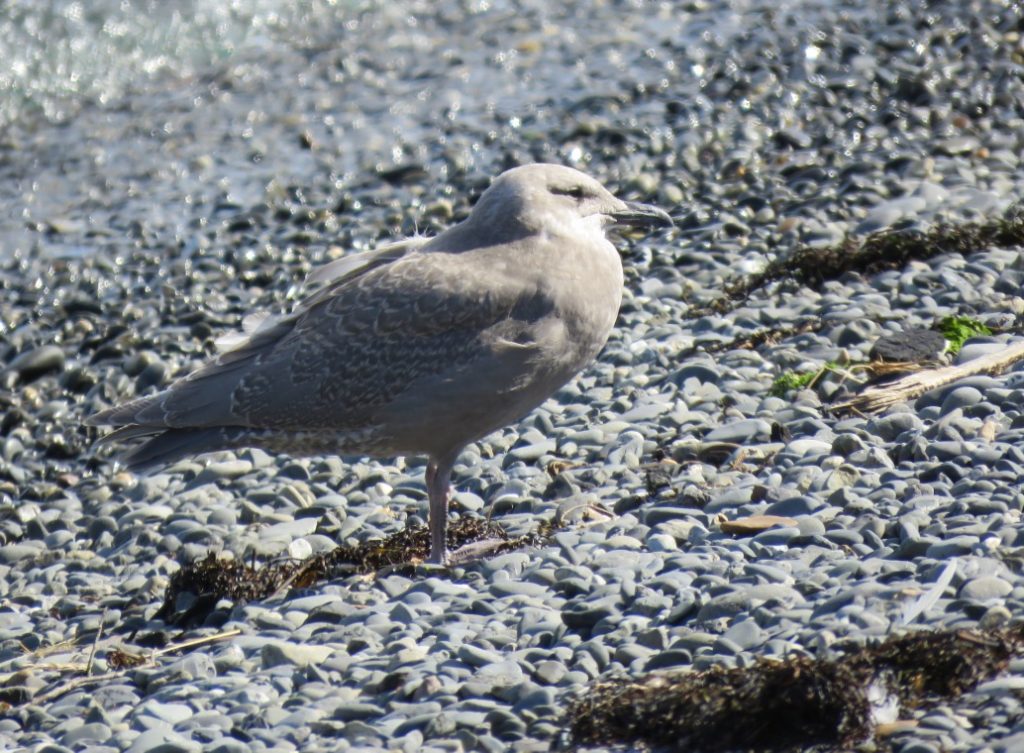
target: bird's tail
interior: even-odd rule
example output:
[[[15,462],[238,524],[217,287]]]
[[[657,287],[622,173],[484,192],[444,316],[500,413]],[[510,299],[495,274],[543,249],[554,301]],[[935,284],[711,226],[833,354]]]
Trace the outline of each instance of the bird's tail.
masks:
[[[143,443],[117,456],[117,460],[130,470],[137,472],[146,472],[172,463],[184,457],[209,452],[237,447],[239,437],[232,436],[240,431],[237,427],[191,428],[156,430],[148,427],[130,426],[119,429],[101,440],[104,444],[109,440],[125,439],[142,436],[154,435]]]

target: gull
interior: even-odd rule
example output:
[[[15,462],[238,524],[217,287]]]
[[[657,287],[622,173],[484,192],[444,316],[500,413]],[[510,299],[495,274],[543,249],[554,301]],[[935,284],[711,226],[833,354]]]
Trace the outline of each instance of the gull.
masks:
[[[522,418],[575,376],[600,353],[613,327],[622,300],[623,272],[619,254],[605,233],[615,226],[672,225],[670,217],[657,207],[622,201],[585,173],[564,166],[532,163],[505,171],[485,190],[466,219],[434,237],[406,239],[366,253],[343,257],[315,271],[307,282],[321,285],[286,315],[246,318],[243,332],[223,340],[224,352],[162,391],[95,414],[86,423],[119,427],[100,442],[147,438],[119,458],[130,470],[143,471],[195,454],[249,447],[290,454],[386,457],[425,455],[431,564],[451,564],[460,558],[445,546],[452,467],[464,446]]]

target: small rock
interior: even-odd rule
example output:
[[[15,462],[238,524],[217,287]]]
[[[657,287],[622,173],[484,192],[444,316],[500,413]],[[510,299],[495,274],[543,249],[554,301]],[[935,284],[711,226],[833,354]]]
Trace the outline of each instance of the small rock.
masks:
[[[986,601],[1005,597],[1013,591],[1012,585],[1006,581],[995,576],[982,576],[968,581],[962,586],[959,594],[960,598],[978,601]]]
[[[333,648],[328,646],[295,644],[284,642],[276,642],[265,645],[261,651],[261,660],[264,668],[268,668],[286,664],[298,667],[305,667],[322,663],[334,652]]]
[[[7,370],[17,373],[21,381],[29,382],[49,372],[62,371],[65,365],[65,357],[63,351],[55,345],[44,345],[19,355],[7,366]]]
[[[718,427],[707,434],[703,439],[704,443],[720,442],[733,443],[742,445],[752,441],[768,441],[771,436],[771,426],[768,421],[758,418],[743,419]]]
[[[970,153],[979,148],[979,142],[977,138],[970,136],[957,136],[941,140],[935,144],[935,151],[939,154],[947,156],[955,156]]]
[[[545,439],[540,441],[514,448],[509,453],[517,459],[529,462],[539,460],[543,455],[554,453],[556,449],[556,444],[554,439]]]
[[[167,727],[158,727],[143,732],[136,738],[128,748],[128,753],[193,753],[201,750],[202,746],[197,742],[192,741],[172,731]]]
[[[738,535],[752,535],[776,527],[794,527],[798,525],[798,521],[792,518],[775,515],[755,515],[723,522],[719,526],[723,532]]]
[[[934,330],[912,328],[895,334],[882,336],[875,341],[869,353],[869,358],[890,362],[916,362],[936,358],[944,352],[948,345],[944,335]]]
[[[981,402],[984,398],[981,392],[974,387],[968,386],[962,386],[950,390],[946,395],[943,401],[941,410],[944,415],[950,413],[955,409],[969,407]]]
[[[537,680],[546,684],[555,685],[565,676],[567,669],[562,663],[550,660],[545,660],[538,663],[535,670],[535,675]]]

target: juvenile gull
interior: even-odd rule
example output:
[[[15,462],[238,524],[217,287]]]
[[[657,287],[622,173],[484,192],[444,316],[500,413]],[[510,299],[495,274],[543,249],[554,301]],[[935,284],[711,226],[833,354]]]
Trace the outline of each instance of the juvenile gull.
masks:
[[[451,471],[458,454],[468,444],[522,417],[560,388],[596,356],[607,340],[620,305],[624,277],[619,255],[604,233],[610,225],[671,225],[668,215],[654,207],[621,201],[588,175],[560,165],[534,164],[511,169],[494,180],[465,220],[432,239],[411,239],[328,264],[310,277],[323,286],[284,316],[248,322],[247,332],[234,337],[224,353],[163,391],[96,414],[87,423],[120,427],[102,441],[149,437],[121,458],[129,468],[140,470],[165,464],[187,455],[252,445],[287,453],[383,456],[421,454],[429,457],[426,473],[432,563],[448,560],[445,538]]]

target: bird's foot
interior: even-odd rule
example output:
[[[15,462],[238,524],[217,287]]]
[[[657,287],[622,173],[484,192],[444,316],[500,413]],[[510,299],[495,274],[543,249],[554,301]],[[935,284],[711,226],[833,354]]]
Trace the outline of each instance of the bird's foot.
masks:
[[[407,576],[424,577],[430,577],[439,576],[446,577],[450,575],[448,563],[438,563],[427,559],[408,563],[403,574]]]
[[[506,539],[494,538],[489,538],[468,543],[451,552],[445,554],[444,561],[447,566],[456,566],[484,558],[509,543]]]

